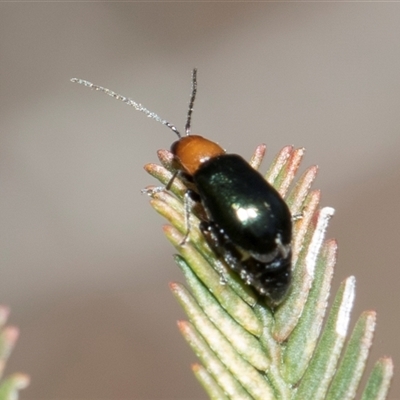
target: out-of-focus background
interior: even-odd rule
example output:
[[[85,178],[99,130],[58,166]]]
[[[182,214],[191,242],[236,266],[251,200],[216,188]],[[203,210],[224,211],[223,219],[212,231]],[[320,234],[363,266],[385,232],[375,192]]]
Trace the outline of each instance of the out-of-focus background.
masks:
[[[162,219],[153,211],[139,189],[156,182],[142,170],[145,163],[156,161],[156,149],[168,148],[175,137],[168,129],[117,101],[69,82],[72,76],[87,79],[135,99],[183,129],[189,96],[191,68],[197,66],[199,85],[192,130],[219,142],[224,148],[249,158],[257,144],[268,143],[268,157],[263,170],[278,150],[289,144],[307,149],[304,165],[319,164],[319,178],[314,186],[323,189],[322,204],[337,209],[328,236],[338,238],[339,256],[334,285],[353,273],[357,278],[357,294],[353,322],[363,309],[375,309],[378,313],[378,326],[371,361],[382,355],[392,355],[396,364],[399,359],[400,206],[400,7],[394,3],[79,3],[19,2],[0,5],[0,132],[0,248],[1,260],[0,303],[12,306],[11,322],[23,331],[7,371],[24,370],[32,376],[32,385],[22,393],[22,399],[202,399],[206,397],[190,371],[190,364],[196,360],[177,330],[176,321],[185,317],[168,289],[168,282],[182,279],[172,257],[174,251],[162,234]],[[400,399],[400,383],[395,379],[389,399]]]

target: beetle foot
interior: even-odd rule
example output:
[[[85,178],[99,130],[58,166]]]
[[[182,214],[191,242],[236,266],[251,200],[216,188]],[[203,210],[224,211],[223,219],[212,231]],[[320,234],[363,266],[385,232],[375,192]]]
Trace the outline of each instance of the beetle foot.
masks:
[[[148,195],[148,196],[152,197],[156,194],[165,190],[167,189],[163,186],[158,186],[156,187],[150,187],[142,189],[141,188],[141,193],[144,194]]]

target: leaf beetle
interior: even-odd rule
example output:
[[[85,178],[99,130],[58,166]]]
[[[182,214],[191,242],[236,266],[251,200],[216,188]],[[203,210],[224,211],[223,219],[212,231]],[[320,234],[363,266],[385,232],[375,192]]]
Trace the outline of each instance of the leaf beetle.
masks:
[[[205,215],[199,227],[213,251],[238,273],[245,283],[251,286],[274,306],[282,302],[289,289],[291,280],[291,264],[292,216],[286,203],[274,187],[267,182],[261,174],[239,155],[228,153],[216,143],[201,136],[190,134],[192,112],[197,90],[197,69],[192,72],[192,90],[185,129],[186,136],[182,136],[175,126],[132,100],[107,89],[80,79],[70,80],[103,92],[131,106],[170,128],[179,138],[171,145],[171,151],[179,168],[165,188],[170,187],[174,178],[179,175],[190,188],[185,195],[187,230],[184,241],[187,237],[190,229],[188,215],[191,208],[187,206],[191,199],[200,203],[204,209]]]

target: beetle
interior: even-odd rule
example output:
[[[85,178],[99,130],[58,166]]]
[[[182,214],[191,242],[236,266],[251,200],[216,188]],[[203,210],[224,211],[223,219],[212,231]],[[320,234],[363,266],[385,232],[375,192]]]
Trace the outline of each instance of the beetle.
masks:
[[[176,127],[132,100],[107,89],[79,79],[72,79],[72,81],[103,92],[124,102],[170,128],[179,138],[170,147],[178,168],[165,189],[169,189],[175,177],[179,175],[190,188],[185,195],[185,205],[189,204],[191,199],[201,204],[205,212],[199,227],[206,240],[215,253],[226,262],[228,266],[238,273],[245,283],[251,286],[273,306],[279,305],[284,299],[290,286],[291,278],[291,266],[292,216],[286,203],[274,187],[265,180],[263,176],[239,155],[228,153],[216,143],[201,136],[191,134],[191,118],[197,90],[197,69],[192,71],[192,89],[185,128],[186,135],[182,136]],[[191,208],[185,206],[187,226],[187,231],[182,246],[186,241],[190,230],[188,214]]]

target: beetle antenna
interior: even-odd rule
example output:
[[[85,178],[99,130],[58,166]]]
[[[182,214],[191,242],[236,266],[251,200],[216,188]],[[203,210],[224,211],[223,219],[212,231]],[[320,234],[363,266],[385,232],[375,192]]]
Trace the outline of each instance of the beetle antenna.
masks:
[[[191,123],[191,118],[193,110],[194,103],[197,91],[197,70],[195,67],[192,72],[192,90],[190,99],[188,112],[187,116],[187,120],[185,128],[186,135],[188,136],[190,135]]]
[[[154,119],[164,125],[171,129],[180,139],[181,135],[176,127],[167,121],[163,119],[153,112],[150,111],[144,107],[139,103],[137,103],[133,100],[127,97],[123,96],[108,89],[94,84],[88,81],[80,79],[74,78],[70,80],[71,82],[83,85],[97,91],[100,91],[114,98],[123,102],[128,105],[133,107],[137,110],[147,115],[147,117]],[[190,119],[191,109],[189,113],[188,120],[190,126]],[[194,98],[192,93],[191,103],[193,102]]]

